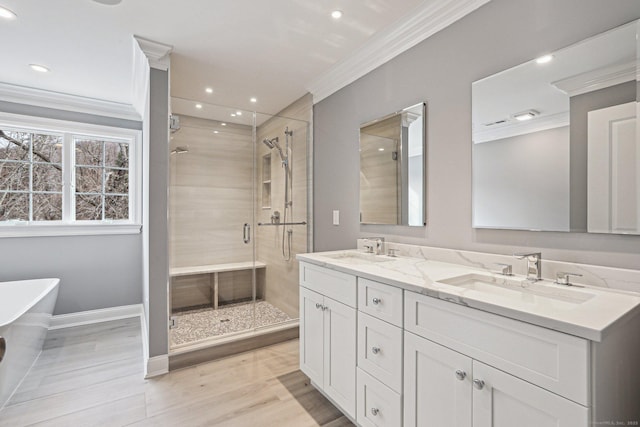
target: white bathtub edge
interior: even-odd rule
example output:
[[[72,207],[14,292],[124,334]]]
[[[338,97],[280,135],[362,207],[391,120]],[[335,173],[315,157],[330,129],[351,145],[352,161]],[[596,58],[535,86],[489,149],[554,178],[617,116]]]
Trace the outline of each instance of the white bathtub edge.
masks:
[[[65,314],[52,316],[49,330],[53,330],[77,326],[87,325],[97,323],[140,316],[143,316],[143,309],[142,304],[135,304],[133,305],[122,306]]]

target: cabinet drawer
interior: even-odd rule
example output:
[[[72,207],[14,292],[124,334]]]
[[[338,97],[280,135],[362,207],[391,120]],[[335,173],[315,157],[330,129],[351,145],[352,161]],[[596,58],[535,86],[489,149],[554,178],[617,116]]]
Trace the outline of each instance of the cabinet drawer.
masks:
[[[377,319],[358,311],[358,366],[378,380],[400,394],[402,390],[402,358],[403,340],[402,329]]]
[[[351,307],[356,308],[356,295],[357,289],[355,276],[306,263],[301,262],[299,270],[300,274],[300,285],[338,301]]]
[[[548,329],[411,292],[405,292],[405,329],[426,338],[556,393],[586,406],[590,405],[589,392],[589,344],[587,340]]]
[[[358,368],[357,373],[358,392],[357,393],[357,414],[356,418],[358,425],[368,427],[373,426],[380,427],[384,426],[395,427],[402,425],[402,405],[401,396],[362,370]]]
[[[370,315],[400,327],[402,327],[403,317],[403,290],[399,288],[362,278],[358,278],[358,309]]]

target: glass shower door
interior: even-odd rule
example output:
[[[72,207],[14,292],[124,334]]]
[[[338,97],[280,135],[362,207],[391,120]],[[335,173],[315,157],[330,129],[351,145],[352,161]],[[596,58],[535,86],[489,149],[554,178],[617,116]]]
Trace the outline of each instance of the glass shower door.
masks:
[[[201,108],[196,108],[194,101],[172,98],[173,128],[170,141],[170,186],[169,190],[170,258],[170,314],[174,324],[170,331],[170,347],[175,350],[193,344],[244,333],[255,329],[255,299],[261,295],[256,287],[255,190],[256,175],[255,154],[255,117],[252,112],[200,103]]]

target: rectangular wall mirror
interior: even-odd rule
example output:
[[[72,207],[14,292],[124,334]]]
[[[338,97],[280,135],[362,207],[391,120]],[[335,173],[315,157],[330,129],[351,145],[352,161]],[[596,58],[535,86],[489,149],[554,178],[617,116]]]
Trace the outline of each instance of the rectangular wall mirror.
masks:
[[[365,224],[387,224],[411,226],[426,226],[426,103],[420,103],[364,124],[360,128],[360,223]]]
[[[640,234],[640,128],[637,124],[639,105],[640,47],[638,40],[640,21],[635,21],[472,83],[473,165],[473,227],[487,228],[556,231],[574,231],[625,234]]]

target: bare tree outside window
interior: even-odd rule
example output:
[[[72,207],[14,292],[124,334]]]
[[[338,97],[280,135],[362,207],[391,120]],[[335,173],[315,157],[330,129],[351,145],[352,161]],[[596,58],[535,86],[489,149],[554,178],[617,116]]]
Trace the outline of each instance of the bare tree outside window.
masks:
[[[26,221],[59,221],[63,219],[63,140],[62,135],[0,129],[0,222],[13,220]],[[77,137],[73,139],[73,170],[75,174],[75,220],[129,220],[129,143],[95,139],[85,139]]]

